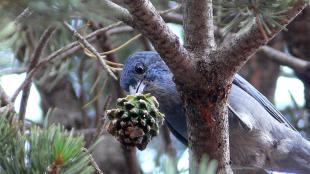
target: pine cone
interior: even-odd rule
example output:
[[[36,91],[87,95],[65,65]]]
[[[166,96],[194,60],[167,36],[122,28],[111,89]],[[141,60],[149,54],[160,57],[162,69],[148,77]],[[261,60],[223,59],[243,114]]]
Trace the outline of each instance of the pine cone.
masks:
[[[147,145],[153,137],[158,134],[159,128],[162,124],[164,116],[158,109],[159,105],[155,97],[150,94],[138,94],[134,95],[129,95],[124,98],[119,98],[117,101],[117,109],[112,109],[107,111],[107,119],[105,123],[108,131],[110,133],[114,136],[123,144],[127,146],[135,146],[141,150],[145,149]]]

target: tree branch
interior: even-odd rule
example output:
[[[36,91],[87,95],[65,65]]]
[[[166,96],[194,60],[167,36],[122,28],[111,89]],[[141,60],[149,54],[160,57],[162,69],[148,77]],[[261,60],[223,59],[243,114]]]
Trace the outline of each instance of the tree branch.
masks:
[[[55,26],[50,26],[45,30],[40,39],[30,59],[30,64],[29,68],[27,72],[28,75],[31,71],[37,64],[43,52],[43,51],[47,44],[49,40],[53,34],[55,32],[56,28]],[[19,119],[23,124],[25,117],[26,109],[29,95],[31,87],[31,83],[28,83],[28,84],[24,86],[22,95],[19,113]]]
[[[21,22],[26,18],[27,18],[32,15],[32,11],[27,7],[28,8],[25,8],[21,14],[16,17],[15,22],[16,23],[20,23]]]
[[[201,55],[206,55],[205,53],[215,49],[216,44],[215,43],[214,35],[213,14],[212,0],[185,0],[183,4],[184,8],[184,18],[187,20],[184,20],[185,42],[188,50],[193,51]]]
[[[64,26],[71,32],[72,32],[75,37],[79,40],[79,42],[93,54],[95,55],[98,60],[100,64],[114,80],[117,80],[117,77],[115,75],[103,59],[99,52],[88,42],[88,41],[66,22],[64,22]]]
[[[72,55],[78,51],[82,48],[78,41],[75,41],[55,51],[38,63],[27,75],[25,80],[24,81],[15,92],[12,97],[11,100],[11,101],[15,101],[16,98],[21,90],[29,83],[31,83],[32,79],[38,70],[49,63],[56,60],[60,60]],[[113,28],[122,24],[122,22],[118,22],[97,30],[89,34],[85,39],[86,39],[90,42],[92,42],[97,39],[95,38],[98,36]]]
[[[267,46],[263,46],[261,49],[261,50],[266,56],[268,58],[274,61],[279,63],[279,64],[287,66],[293,69],[298,72],[310,72],[310,62],[301,59],[288,54],[286,54],[271,47]]]
[[[144,34],[144,36],[148,37],[154,47],[159,53],[174,74],[177,81],[181,81],[181,79],[186,79],[187,75],[189,71],[192,67],[187,50],[181,45],[178,38],[168,27],[160,15],[156,10],[149,0],[126,0],[124,1],[133,17],[133,23],[127,25],[130,25]]]
[[[102,0],[101,3],[103,3],[105,7],[107,7],[108,10],[112,12],[111,16],[113,16],[113,17],[122,21],[126,23],[132,23],[133,20],[131,15],[128,11],[128,10],[109,0]]]
[[[182,24],[183,22],[183,18],[182,14],[176,13],[170,12],[172,13],[162,14],[161,15],[165,21],[169,23],[173,23]]]
[[[256,23],[248,31],[243,34],[234,37],[231,41],[224,45],[214,53],[214,59],[217,65],[221,65],[221,69],[226,70],[222,75],[223,79],[227,78],[231,79],[234,74],[242,67],[252,54],[254,54],[259,48],[261,46],[265,44],[270,40],[278,33],[281,31],[281,28],[274,29],[270,35],[269,40],[265,40],[264,35],[260,31],[259,27]],[[278,23],[284,27],[300,13],[306,6],[305,0],[296,0],[292,6],[292,7],[283,15],[287,17]]]
[[[83,148],[83,152],[84,150],[89,156],[91,164],[96,170],[96,173],[99,174],[106,174],[102,172],[95,160],[91,154],[88,150],[89,149]]]

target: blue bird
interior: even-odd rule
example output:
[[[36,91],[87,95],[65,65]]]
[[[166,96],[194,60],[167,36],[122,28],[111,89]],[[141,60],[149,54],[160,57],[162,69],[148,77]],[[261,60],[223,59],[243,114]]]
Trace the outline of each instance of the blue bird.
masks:
[[[310,173],[310,143],[299,134],[296,130],[274,106],[260,93],[255,88],[239,75],[236,75],[228,98],[229,120],[230,146],[230,151],[233,170],[237,173],[236,171],[246,169],[276,171],[300,173]],[[120,80],[120,84],[123,89],[131,93],[150,93],[158,99],[160,105],[160,109],[165,115],[165,120],[172,133],[183,143],[187,145],[187,136],[186,119],[179,94],[173,81],[173,75],[158,53],[152,51],[136,52],[128,58],[125,64]]]

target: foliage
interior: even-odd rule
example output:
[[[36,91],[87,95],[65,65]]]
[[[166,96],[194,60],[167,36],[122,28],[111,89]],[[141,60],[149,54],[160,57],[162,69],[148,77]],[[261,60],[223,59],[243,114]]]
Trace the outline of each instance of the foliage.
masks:
[[[231,31],[236,31],[243,32],[256,23],[261,26],[267,34],[271,34],[271,31],[276,28],[280,28],[284,27],[278,22],[285,19],[284,14],[291,6],[295,0],[244,0],[219,0],[221,1],[215,2],[217,11],[216,15],[217,21],[220,25],[224,27],[224,33],[226,34]]]
[[[45,50],[41,59],[60,48],[76,40],[62,26],[63,21],[67,21],[84,36],[96,29],[95,25],[90,27],[89,23],[98,23],[99,27],[109,25],[112,21],[111,17],[117,13],[108,9],[104,1],[98,0],[86,1],[80,0],[0,0],[0,49],[5,46],[14,52],[14,57],[17,61],[19,67],[28,67],[31,53],[44,30],[51,25],[57,25],[57,30]],[[72,132],[66,132],[61,126],[53,125],[46,129],[34,127],[27,131],[27,135],[22,135],[19,130],[19,123],[13,120],[13,116],[5,117],[5,115],[12,114],[8,108],[0,108],[0,173],[45,173],[49,170],[59,170],[63,173],[74,173],[79,172],[89,173],[94,170],[89,164],[89,156],[80,149],[85,145],[81,137],[73,137]],[[115,82],[108,78],[98,65],[95,59],[90,59],[81,52],[76,52],[65,59],[54,61],[37,74],[34,80],[41,90],[51,92],[64,78],[73,86],[77,100],[81,100],[81,110],[85,112],[89,118],[94,118],[111,103],[110,97],[116,98]],[[215,12],[217,25],[224,28],[225,34],[232,32],[243,32],[249,29],[254,23],[258,23],[268,35],[274,28],[283,27],[278,24],[283,18],[283,12],[289,8],[294,0],[220,0],[215,2]],[[105,51],[110,48],[102,48],[108,39],[113,47],[131,38],[133,33],[126,33],[101,37],[93,44]],[[200,173],[215,173],[216,163],[205,158],[202,162]],[[140,50],[142,43],[130,44],[130,49],[119,51],[114,55],[123,58],[136,50]],[[176,173],[173,163],[169,161],[164,171],[169,174]],[[19,19],[20,15],[27,7],[33,12],[32,16]],[[4,64],[9,67],[8,59],[0,54],[0,66]],[[102,104],[104,98],[105,107],[98,109]]]
[[[73,131],[68,132],[64,130],[62,126],[58,125],[52,125],[45,129],[40,128],[37,126],[33,126],[26,134],[22,134],[19,129],[20,129],[19,123],[14,120],[14,113],[13,115],[6,105],[0,113],[0,173],[7,174],[23,173],[26,174],[44,173],[51,172],[54,170],[58,173],[68,174],[77,173],[91,173],[95,170],[90,164],[90,158],[87,152],[83,152],[84,141],[82,136],[73,136]]]

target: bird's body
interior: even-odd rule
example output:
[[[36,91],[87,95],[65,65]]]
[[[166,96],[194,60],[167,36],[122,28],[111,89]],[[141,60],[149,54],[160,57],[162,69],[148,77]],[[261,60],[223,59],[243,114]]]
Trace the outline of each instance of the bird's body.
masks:
[[[231,91],[228,97],[229,119],[230,146],[232,166],[234,170],[249,168],[301,173],[310,173],[310,143],[302,137],[270,102],[251,85],[240,76],[236,74]],[[187,144],[187,136],[186,119],[179,94],[173,81],[173,76],[169,69],[156,52],[139,52],[128,58],[121,79],[121,85],[126,91],[151,93],[158,99],[160,106],[160,110],[166,115],[165,119],[172,133],[183,143]]]

